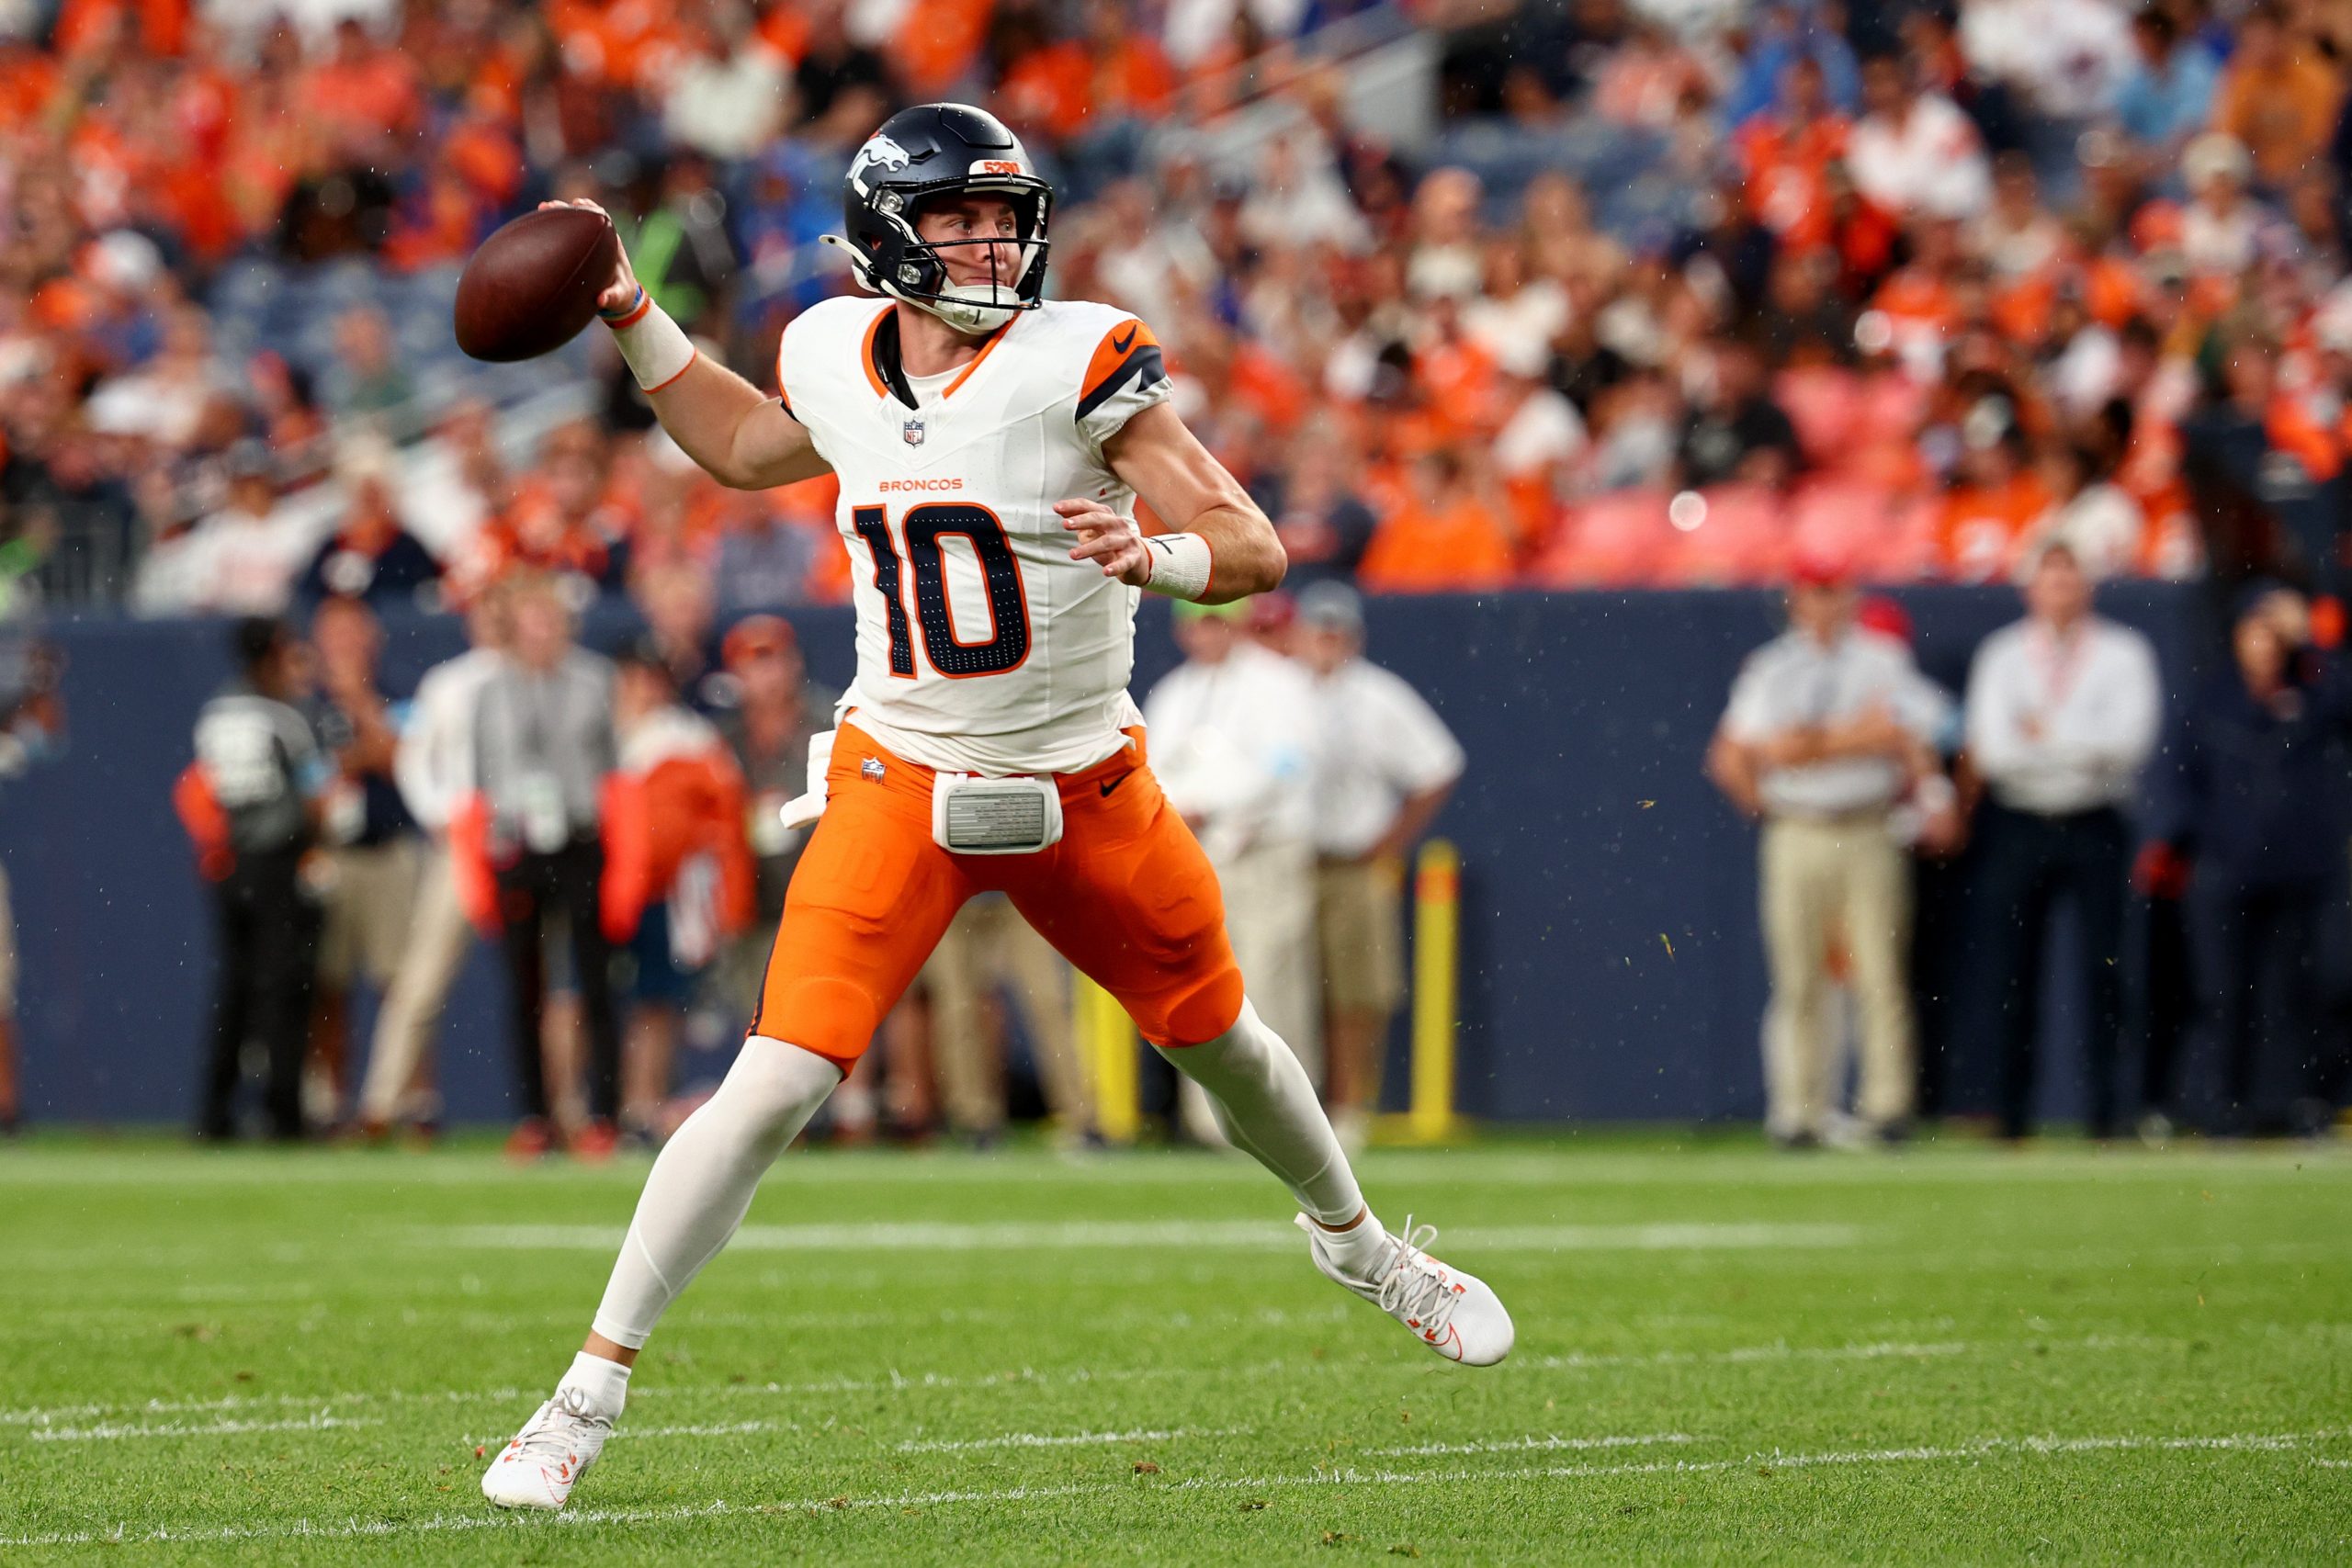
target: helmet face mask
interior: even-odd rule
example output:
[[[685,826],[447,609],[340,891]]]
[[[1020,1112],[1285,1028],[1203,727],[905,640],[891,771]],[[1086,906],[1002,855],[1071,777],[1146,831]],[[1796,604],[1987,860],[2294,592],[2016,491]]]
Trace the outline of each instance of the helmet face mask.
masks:
[[[854,273],[861,286],[927,310],[962,333],[990,333],[1042,301],[1049,241],[1045,237],[1052,201],[1051,186],[1036,175],[1017,138],[991,115],[965,106],[940,104],[903,110],[888,120],[854,157],[843,186],[846,237],[833,240],[849,251]],[[921,214],[944,200],[968,197],[992,197],[1010,205],[1016,223],[1013,236],[927,241],[917,231]],[[1020,247],[1014,276],[960,286],[951,280],[945,252],[976,245],[1000,246],[1010,243]]]

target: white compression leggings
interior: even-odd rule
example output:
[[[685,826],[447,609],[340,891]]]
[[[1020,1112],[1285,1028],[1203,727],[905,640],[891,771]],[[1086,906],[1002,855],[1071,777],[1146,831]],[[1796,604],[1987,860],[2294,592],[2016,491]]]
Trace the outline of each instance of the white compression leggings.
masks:
[[[628,1348],[641,1348],[668,1306],[734,1234],[764,1172],[837,1086],[842,1075],[828,1060],[785,1042],[755,1036],[749,1040],[720,1089],[680,1127],[654,1163],[593,1325],[595,1334]],[[1344,1225],[1363,1210],[1363,1199],[1307,1077],[1285,1042],[1262,1023],[1248,1001],[1227,1032],[1200,1045],[1162,1049],[1161,1055],[1202,1087],[1229,1140],[1281,1179],[1308,1214],[1329,1225]]]

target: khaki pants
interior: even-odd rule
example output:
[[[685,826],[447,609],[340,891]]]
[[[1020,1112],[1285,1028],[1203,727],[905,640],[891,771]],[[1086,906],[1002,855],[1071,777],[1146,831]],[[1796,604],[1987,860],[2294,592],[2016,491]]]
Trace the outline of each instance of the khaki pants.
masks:
[[[991,985],[1009,982],[1022,1007],[1046,1098],[1063,1131],[1074,1136],[1095,1126],[1091,1077],[1078,1055],[1073,1037],[1068,964],[1004,897],[986,897],[970,900],[952,921],[918,978],[931,998],[934,1060],[944,1108],[951,1125],[965,1132],[991,1132],[1002,1126],[1006,1116],[1003,1064],[983,1021],[981,1000]]]
[[[461,908],[447,847],[438,842],[427,847],[401,954],[378,1015],[360,1102],[361,1116],[369,1121],[390,1122],[401,1109],[401,1103],[426,1054],[450,989],[466,957],[472,932]]]
[[[328,852],[334,874],[324,898],[318,959],[320,981],[339,991],[363,979],[387,990],[399,968],[407,943],[424,847],[413,836],[403,836],[376,846],[341,848]]]
[[[1394,859],[1325,860],[1317,872],[1317,927],[1324,993],[1332,1010],[1356,1010],[1386,1018],[1401,1004],[1407,992],[1403,958],[1403,866]]]
[[[1833,946],[1845,952],[1858,1018],[1861,1061],[1856,1111],[1862,1121],[1883,1127],[1899,1123],[1911,1111],[1914,1084],[1912,1013],[1905,967],[1911,916],[1911,888],[1905,852],[1891,839],[1883,813],[1860,813],[1832,819],[1774,818],[1763,829],[1760,871],[1763,925],[1772,992],[1764,1048],[1769,1130],[1781,1136],[1825,1133],[1839,1071],[1830,961]]]
[[[1317,923],[1317,856],[1306,843],[1258,843],[1215,864],[1226,908],[1227,934],[1250,998],[1263,1023],[1283,1039],[1319,1089],[1325,1077]],[[1197,1139],[1216,1145],[1225,1142],[1201,1091],[1189,1077],[1179,1076],[1179,1111],[1185,1128]]]
[[[1306,844],[1259,844],[1216,866],[1226,906],[1228,935],[1250,997],[1263,1022],[1284,1039],[1314,1081],[1323,1078],[1324,1054],[1320,1024],[1320,982],[1317,958],[1316,855]]]

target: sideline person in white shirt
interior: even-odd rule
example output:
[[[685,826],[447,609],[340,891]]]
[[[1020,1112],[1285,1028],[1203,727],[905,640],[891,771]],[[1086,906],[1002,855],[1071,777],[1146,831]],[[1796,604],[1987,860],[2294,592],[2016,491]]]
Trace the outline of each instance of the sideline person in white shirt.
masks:
[[[1302,666],[1250,639],[1245,629],[1248,604],[1207,605],[1181,602],[1174,605],[1173,629],[1187,660],[1153,687],[1143,705],[1150,759],[1169,800],[1193,829],[1219,875],[1233,950],[1261,1017],[1290,1044],[1311,1077],[1320,1082],[1324,1067],[1316,946],[1316,782],[1323,737],[1315,684]],[[1185,1123],[1197,1134],[1214,1135],[1204,1102],[1183,1079]]]
[[[1836,1048],[1830,954],[1842,945],[1859,1012],[1861,1062],[1855,1111],[1865,1136],[1899,1137],[1913,1107],[1914,1022],[1905,963],[1911,911],[1910,871],[1890,819],[1915,780],[1933,767],[1915,664],[1899,641],[1855,626],[1856,593],[1843,563],[1813,557],[1799,561],[1789,598],[1790,631],[1751,655],[1741,670],[1706,762],[1710,776],[1744,815],[1763,820],[1759,871],[1762,920],[1773,996],[1765,1032],[1767,1130],[1785,1147],[1814,1146],[1833,1130]]]
[[[430,838],[404,946],[377,1020],[358,1108],[363,1134],[380,1138],[399,1118],[427,1123],[435,1117],[438,1098],[429,1088],[429,1043],[469,948],[472,931],[460,904],[448,833],[451,813],[474,785],[474,720],[479,694],[503,660],[507,612],[494,584],[478,596],[466,614],[469,650],[429,670],[419,682],[394,759],[393,776],[404,805]]]
[[[2071,547],[2053,543],[2041,550],[2023,588],[2028,616],[1989,636],[1973,659],[1964,707],[1968,753],[1988,789],[1979,829],[1979,938],[1991,986],[2004,1136],[2021,1137],[2030,1132],[2041,964],[2051,912],[2063,900],[2074,907],[2085,997],[2088,1132],[2100,1138],[2115,1132],[2117,1058],[2120,1037],[2122,924],[2132,840],[2123,816],[2156,742],[2162,717],[2162,686],[2153,646],[2140,633],[2092,615],[2093,584]]]
[[[1464,750],[1430,705],[1404,679],[1365,660],[1363,613],[1358,593],[1341,582],[1313,583],[1298,596],[1298,656],[1316,679],[1326,737],[1316,795],[1317,901],[1329,1065],[1328,1099],[1343,1142],[1362,1141],[1378,1107],[1386,1037],[1391,1019],[1407,994],[1401,927],[1406,856],[1433,823],[1465,768]]]

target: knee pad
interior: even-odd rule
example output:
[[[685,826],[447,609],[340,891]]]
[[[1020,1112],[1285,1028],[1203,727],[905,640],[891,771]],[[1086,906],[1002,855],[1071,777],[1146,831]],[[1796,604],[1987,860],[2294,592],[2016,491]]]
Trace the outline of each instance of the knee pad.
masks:
[[[813,975],[786,981],[778,987],[773,1005],[763,1008],[753,1038],[789,1044],[830,1061],[845,1076],[867,1049],[881,1020],[882,1010],[872,995],[856,982],[834,976]]]
[[[1228,965],[1216,974],[1154,1001],[1150,1016],[1137,1019],[1142,1034],[1156,1045],[1177,1048],[1204,1043],[1230,1032],[1241,1015],[1244,1000],[1244,979],[1238,966]]]

